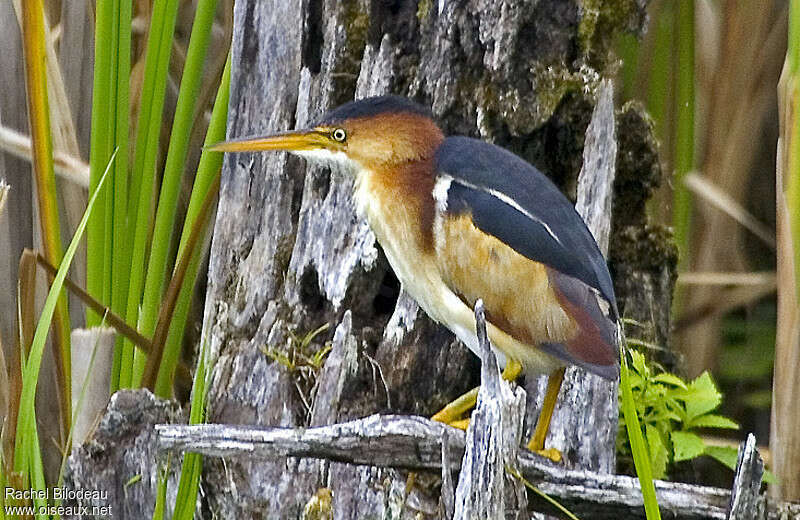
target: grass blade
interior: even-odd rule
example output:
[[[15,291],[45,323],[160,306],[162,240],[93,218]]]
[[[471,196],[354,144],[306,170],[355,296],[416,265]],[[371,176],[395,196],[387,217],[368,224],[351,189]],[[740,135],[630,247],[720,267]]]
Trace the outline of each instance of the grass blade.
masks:
[[[515,478],[521,481],[525,486],[550,504],[564,515],[564,517],[570,520],[580,520],[579,518],[556,500],[537,488],[526,479],[516,469],[506,466],[505,471]]]
[[[45,256],[54,265],[60,264],[63,254],[63,249],[61,241],[58,202],[55,180],[47,87],[45,51],[44,6],[42,0],[30,0],[22,3],[22,27],[24,46],[28,112],[33,152],[33,169],[35,173],[40,225]],[[69,337],[70,325],[66,297],[58,301],[55,311],[53,342],[53,352],[56,362],[60,402],[62,440],[66,437],[69,427],[71,401],[70,390],[70,358]]]
[[[672,106],[674,125],[674,151],[673,155],[674,165],[673,224],[675,231],[675,238],[680,254],[680,261],[683,266],[689,265],[689,234],[691,223],[691,195],[682,181],[694,166],[694,129],[695,95],[694,88],[695,78],[694,55],[695,42],[694,33],[694,0],[678,0],[675,7],[675,53],[672,60],[675,65],[673,79],[674,101]]]
[[[637,414],[630,382],[630,375],[623,341],[620,347],[621,367],[620,375],[621,399],[620,405],[622,410],[629,439],[635,467],[641,488],[647,520],[660,520],[660,512],[657,501],[647,445],[644,439]]]
[[[106,199],[112,203],[111,220],[106,223],[112,228],[111,243],[111,299],[107,301],[115,313],[122,315],[126,311],[131,262],[129,232],[128,198],[129,173],[130,94],[131,46],[131,28],[132,0],[116,0],[118,4],[118,14],[115,38],[117,49],[114,68],[115,76],[111,78],[115,94],[112,102],[114,147],[120,152],[113,171],[113,198]],[[121,370],[119,374],[119,382],[126,386],[130,386],[130,375]],[[123,338],[118,335],[115,356],[121,352]]]
[[[223,158],[222,154],[204,151],[201,157],[186,216],[178,252],[179,260],[165,298],[153,338],[154,352],[158,352],[147,363],[143,384],[154,389],[157,395],[169,395],[175,367],[178,361],[194,286],[196,281],[201,258],[199,251],[202,233],[212,212],[212,207],[219,189],[219,174]],[[205,144],[209,145],[223,140],[225,135],[230,87],[230,55],[225,66],[212,113],[211,121],[206,135]],[[168,306],[174,304],[174,311]]]
[[[800,2],[789,2],[789,41],[787,54],[779,84],[780,133],[776,166],[777,218],[777,246],[778,306],[770,431],[770,448],[775,476],[778,482],[770,487],[770,496],[787,500],[797,500],[800,496],[800,476],[797,471],[800,458],[800,419],[797,413],[797,403],[800,398],[800,366],[797,362],[800,351]]]
[[[150,225],[152,216],[152,198],[155,185],[156,165],[171,49],[178,8],[178,0],[156,0],[153,6],[145,59],[145,71],[137,124],[136,147],[128,211],[131,224],[128,235],[134,237],[131,253],[129,282],[127,299],[126,318],[129,323],[137,323],[142,299]],[[125,340],[121,350],[120,368],[126,375],[125,385],[134,385],[133,362],[135,357],[132,344]]]
[[[96,4],[94,73],[93,79],[91,133],[90,144],[90,196],[96,193],[103,168],[112,152],[112,142],[108,126],[111,98],[111,64],[112,44],[110,46],[113,23],[113,0],[97,0]],[[87,291],[96,298],[109,303],[104,297],[106,284],[104,277],[105,223],[104,212],[99,211],[94,213],[89,222],[87,232]],[[88,309],[86,316],[86,327],[96,326],[100,321],[100,315]],[[105,207],[105,193],[99,193],[97,203],[100,209]]]
[[[175,224],[176,203],[185,161],[197,97],[202,77],[203,66],[216,10],[217,0],[200,0],[197,7],[179,93],[162,183],[155,223],[151,250],[146,275],[144,296],[140,320],[140,331],[146,336],[151,336],[154,331],[164,289],[164,280],[168,269],[170,241]],[[144,361],[143,357],[137,357],[134,369],[134,382],[138,383],[143,373]]]
[[[157,490],[156,501],[152,518],[152,520],[163,520],[165,516],[166,497],[170,462],[172,456],[170,456],[159,473],[159,477],[157,485]]]
[[[202,455],[197,453],[188,453],[184,455],[179,486],[177,494],[173,519],[178,520],[192,520],[196,507],[196,502],[202,468]],[[208,379],[210,372],[208,365],[208,351],[207,342],[204,341],[201,348],[193,385],[189,424],[200,424],[205,422],[205,409]]]
[[[85,399],[93,370],[101,336],[99,333],[94,343],[86,372],[86,376],[81,384],[77,404],[73,410],[73,414],[71,423],[72,427],[68,436],[66,445],[71,448],[76,423],[79,415],[83,408]],[[72,450],[65,450],[63,454],[59,470],[57,482],[57,487],[62,487],[64,474],[68,458]],[[101,320],[100,328],[105,325],[105,320]],[[60,499],[55,505],[60,505]],[[79,444],[83,441],[79,438]]]
[[[58,302],[66,275],[90,216],[98,198],[98,194],[109,172],[116,153],[114,153],[103,175],[98,182],[97,189],[88,202],[86,210],[60,265],[49,292],[38,323],[29,355],[25,361],[23,372],[19,414],[17,420],[14,457],[14,470],[23,475],[23,487],[30,478],[31,488],[45,491],[45,484],[35,416],[35,397],[41,363],[48,331]],[[37,506],[44,505],[33,501]]]

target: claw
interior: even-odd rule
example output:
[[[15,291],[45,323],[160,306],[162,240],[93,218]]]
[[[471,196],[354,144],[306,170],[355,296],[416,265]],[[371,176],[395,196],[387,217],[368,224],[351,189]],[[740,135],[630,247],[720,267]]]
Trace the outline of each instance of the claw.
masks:
[[[474,408],[476,404],[479,387],[476,387],[448,404],[441,410],[431,417],[432,420],[444,423],[457,428],[466,430],[469,423],[469,419],[462,419],[462,415]],[[511,359],[507,364],[501,376],[508,381],[514,381],[518,377],[522,370],[521,364]]]

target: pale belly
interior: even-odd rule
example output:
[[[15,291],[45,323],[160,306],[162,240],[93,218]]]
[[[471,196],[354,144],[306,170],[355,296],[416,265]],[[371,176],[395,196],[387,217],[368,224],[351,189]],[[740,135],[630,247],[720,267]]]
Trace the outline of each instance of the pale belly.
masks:
[[[417,238],[413,233],[413,222],[403,222],[402,214],[404,210],[399,202],[395,204],[384,202],[378,205],[361,183],[357,183],[355,198],[360,211],[366,217],[392,268],[403,288],[433,320],[446,326],[472,351],[480,357],[473,310],[464,303],[445,283],[436,264],[435,253],[422,253],[420,248],[415,246]],[[528,374],[546,374],[565,365],[563,362],[545,353],[535,346],[525,344],[513,338],[491,323],[487,323],[487,329],[492,348],[497,356],[500,366],[504,367],[508,358],[518,361],[523,367],[523,371]],[[391,219],[386,217],[386,212],[394,212]]]
[[[434,263],[429,259],[419,259],[412,267],[402,261],[389,240],[382,243],[388,260],[403,287],[432,319],[446,326],[477,356],[481,357],[476,331],[474,312],[444,283]],[[565,365],[563,362],[545,353],[537,347],[521,343],[491,323],[487,323],[487,330],[492,348],[498,359],[499,364],[502,369],[509,358],[517,361],[522,364],[524,372],[528,374],[547,374]],[[425,275],[420,276],[423,270]]]

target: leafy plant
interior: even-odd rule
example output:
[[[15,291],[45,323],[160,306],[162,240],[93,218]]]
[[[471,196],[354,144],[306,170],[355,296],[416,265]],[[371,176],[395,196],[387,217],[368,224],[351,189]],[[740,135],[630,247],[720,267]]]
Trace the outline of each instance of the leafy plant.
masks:
[[[703,455],[710,456],[731,468],[736,463],[736,452],[734,448],[708,446],[697,431],[704,428],[739,429],[739,424],[714,412],[722,402],[722,397],[709,373],[705,372],[689,383],[676,375],[650,367],[642,353],[630,350],[631,363],[630,380],[637,415],[643,426],[654,478],[664,478],[668,473],[669,464],[693,459]],[[621,417],[617,443],[619,454],[630,456],[625,418]]]
[[[21,3],[21,17],[25,59],[26,87],[33,154],[33,172],[35,176],[41,236],[44,254],[51,264],[59,265],[64,255],[61,237],[58,202],[54,170],[46,69],[46,51],[44,3],[40,0]],[[71,388],[70,321],[66,296],[60,296],[55,304],[53,319],[52,351],[55,361],[61,411],[61,438],[66,438],[70,425]],[[102,165],[98,165],[95,177],[96,182],[104,174]],[[103,163],[111,154],[111,149]]]
[[[316,388],[318,375],[328,354],[332,348],[330,341],[325,342],[321,348],[312,349],[312,340],[330,327],[327,323],[299,337],[293,330],[288,331],[289,338],[288,347],[284,350],[267,347],[262,348],[262,352],[276,362],[284,366],[289,372],[295,376],[295,386],[303,403],[307,414],[311,411],[311,398]]]
[[[96,48],[93,74],[89,196],[85,214],[66,253],[62,249],[53,155],[64,126],[72,126],[68,103],[57,95],[49,103],[48,92],[59,92],[63,86],[58,61],[50,57],[54,30],[47,22],[47,11],[61,10],[60,2],[49,7],[38,1],[17,3],[22,27],[34,171],[43,246],[42,254],[24,252],[19,285],[25,292],[18,300],[19,343],[11,363],[14,390],[0,441],[4,448],[0,465],[0,483],[19,490],[44,489],[57,483],[45,480],[46,463],[58,449],[65,456],[69,453],[71,430],[69,304],[62,287],[67,287],[87,304],[87,326],[97,326],[105,319],[120,332],[112,372],[111,390],[143,384],[144,353],[155,352],[159,354],[147,384],[163,397],[171,396],[174,374],[185,378],[189,371],[178,361],[192,296],[202,263],[203,238],[218,192],[222,154],[201,153],[196,175],[191,175],[196,159],[189,151],[199,149],[211,97],[217,92],[205,143],[214,143],[224,138],[230,78],[229,59],[223,67],[230,31],[224,31],[221,45],[210,45],[211,38],[221,39],[212,26],[232,27],[231,1],[225,2],[225,14],[217,12],[218,0],[200,0],[193,10],[184,10],[195,18],[186,50],[175,31],[179,0],[156,0],[142,3],[129,0],[97,0],[94,10]],[[55,360],[59,413],[38,419],[35,401],[48,330]],[[185,517],[193,512],[201,459],[189,457],[179,494]],[[175,81],[181,85],[172,121],[165,121],[165,92],[170,79],[169,64],[174,48],[184,61],[181,74]],[[87,235],[87,290],[83,290],[66,276],[83,230]],[[35,331],[34,283],[37,262],[50,273],[51,289]],[[186,217],[176,206],[181,181],[192,188]],[[132,15],[150,25],[147,39],[132,28]],[[38,427],[60,418],[61,431],[54,434]],[[46,500],[20,501],[24,505],[46,505]],[[74,275],[79,281],[81,268],[77,260]],[[5,190],[0,182],[0,210]],[[38,441],[45,434],[48,442]]]
[[[626,352],[629,344],[624,340],[619,345],[621,363],[620,370],[620,411],[626,424],[630,426],[626,428],[631,453],[637,477],[640,484],[644,507],[647,520],[661,520],[660,511],[654,485],[652,466],[642,432],[641,426],[633,396],[630,371],[628,366]]]

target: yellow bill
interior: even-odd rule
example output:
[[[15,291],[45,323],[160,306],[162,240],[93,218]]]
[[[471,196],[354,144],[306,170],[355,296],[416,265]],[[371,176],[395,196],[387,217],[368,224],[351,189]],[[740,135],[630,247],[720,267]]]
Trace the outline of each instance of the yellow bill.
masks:
[[[292,131],[268,136],[237,139],[226,141],[209,146],[207,150],[218,152],[245,152],[278,150],[293,151],[316,150],[330,144],[329,140],[325,134],[316,130],[303,130],[299,131]]]

